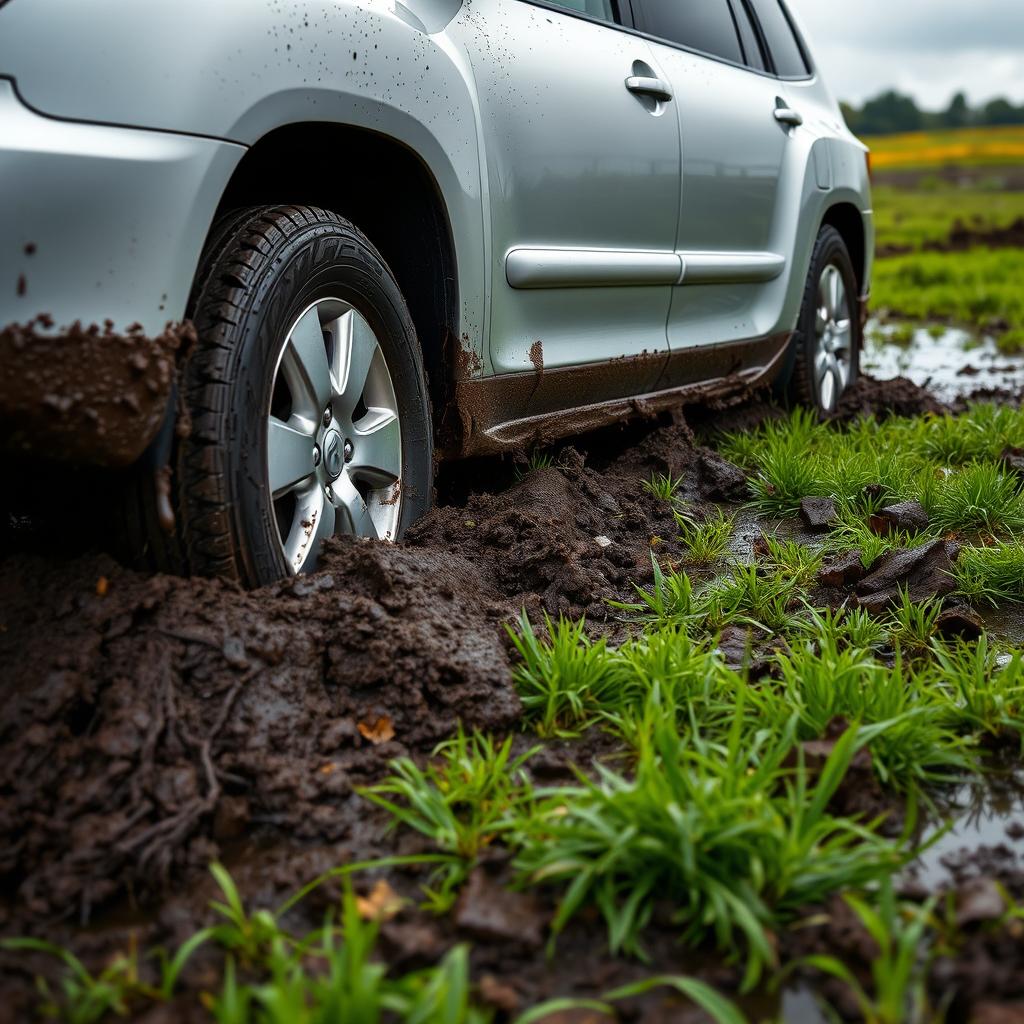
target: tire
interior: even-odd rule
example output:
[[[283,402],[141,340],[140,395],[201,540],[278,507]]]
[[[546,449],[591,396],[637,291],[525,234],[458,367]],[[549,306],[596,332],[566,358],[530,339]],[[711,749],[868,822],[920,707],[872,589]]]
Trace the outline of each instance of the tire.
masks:
[[[373,245],[353,224],[331,212],[311,207],[279,206],[236,211],[215,228],[193,293],[191,315],[200,340],[183,373],[182,392],[192,422],[188,435],[178,442],[173,477],[178,543],[187,571],[257,586],[315,567],[323,539],[338,532],[395,540],[429,507],[433,486],[432,418],[422,357],[411,317],[397,282]]]
[[[800,404],[815,410],[824,417],[834,413],[843,392],[853,384],[859,375],[861,344],[861,327],[857,309],[857,287],[855,271],[843,238],[835,228],[826,225],[820,231],[813,250],[800,313],[792,343],[791,370],[788,380],[780,381],[783,393],[790,403]],[[822,290],[826,277],[830,284],[839,284],[838,293],[832,290],[830,302],[825,303]]]

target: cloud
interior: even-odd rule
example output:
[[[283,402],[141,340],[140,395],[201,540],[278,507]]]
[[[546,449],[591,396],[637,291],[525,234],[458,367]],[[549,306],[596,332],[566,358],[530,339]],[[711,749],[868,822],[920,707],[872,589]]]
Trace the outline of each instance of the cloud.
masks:
[[[912,94],[925,106],[936,108],[946,104],[955,91],[964,90],[975,104],[1000,94],[1024,102],[1024,4],[1019,0],[976,0],[969,6],[950,0],[858,0],[857,4],[836,0],[788,0],[808,32],[817,61],[837,96],[858,102],[891,86]]]

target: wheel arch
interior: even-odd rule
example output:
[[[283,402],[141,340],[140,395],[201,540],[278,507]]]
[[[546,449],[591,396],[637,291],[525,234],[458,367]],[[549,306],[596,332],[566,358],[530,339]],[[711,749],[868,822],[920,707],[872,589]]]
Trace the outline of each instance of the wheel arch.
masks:
[[[233,210],[270,203],[322,206],[349,219],[370,239],[394,274],[408,304],[422,350],[437,430],[451,399],[458,356],[459,295],[455,246],[450,215],[438,182],[425,161],[412,148],[390,136],[364,128],[328,122],[300,122],[273,129],[256,141],[238,163],[222,194],[213,218],[214,225]]]
[[[866,235],[862,215],[857,206],[850,202],[842,201],[829,206],[823,214],[821,226],[831,226],[837,230],[843,239],[849,252],[856,276],[859,297],[864,293],[868,270],[866,243]]]

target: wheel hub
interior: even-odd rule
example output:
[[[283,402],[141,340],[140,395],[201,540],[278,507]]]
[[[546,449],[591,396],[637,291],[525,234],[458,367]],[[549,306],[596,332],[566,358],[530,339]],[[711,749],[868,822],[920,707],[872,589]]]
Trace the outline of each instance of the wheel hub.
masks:
[[[344,443],[339,432],[333,429],[328,431],[325,436],[322,450],[324,454],[323,461],[324,469],[329,479],[334,480],[339,477],[345,464],[348,460],[347,451],[351,446],[349,441]]]

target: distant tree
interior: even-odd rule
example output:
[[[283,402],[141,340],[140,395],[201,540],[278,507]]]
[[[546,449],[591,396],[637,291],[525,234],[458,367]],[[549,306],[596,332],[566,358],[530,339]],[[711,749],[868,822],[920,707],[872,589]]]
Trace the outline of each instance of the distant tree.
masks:
[[[974,124],[991,126],[1024,124],[1024,105],[1019,107],[1004,98],[995,98],[977,110],[971,108],[964,93],[958,92],[945,110],[937,112],[921,111],[913,98],[893,90],[889,90],[868,101],[859,109],[848,103],[841,103],[842,114],[851,130],[858,134],[871,135],[949,128],[960,128]]]
[[[861,131],[860,125],[861,117],[860,112],[852,105],[845,102],[841,102],[840,107],[843,117],[849,129],[856,134]]]
[[[1024,123],[1024,107],[1017,108],[1005,98],[997,98],[987,103],[983,109],[981,119],[984,124],[993,126],[1004,125],[1011,125]]]
[[[953,97],[948,107],[942,116],[942,121],[945,126],[951,128],[961,128],[967,126],[971,120],[971,111],[965,95],[961,90]]]
[[[923,116],[912,97],[901,94],[893,90],[888,90],[877,97],[866,102],[861,110],[858,130],[865,134],[880,134],[915,131],[923,127]]]

